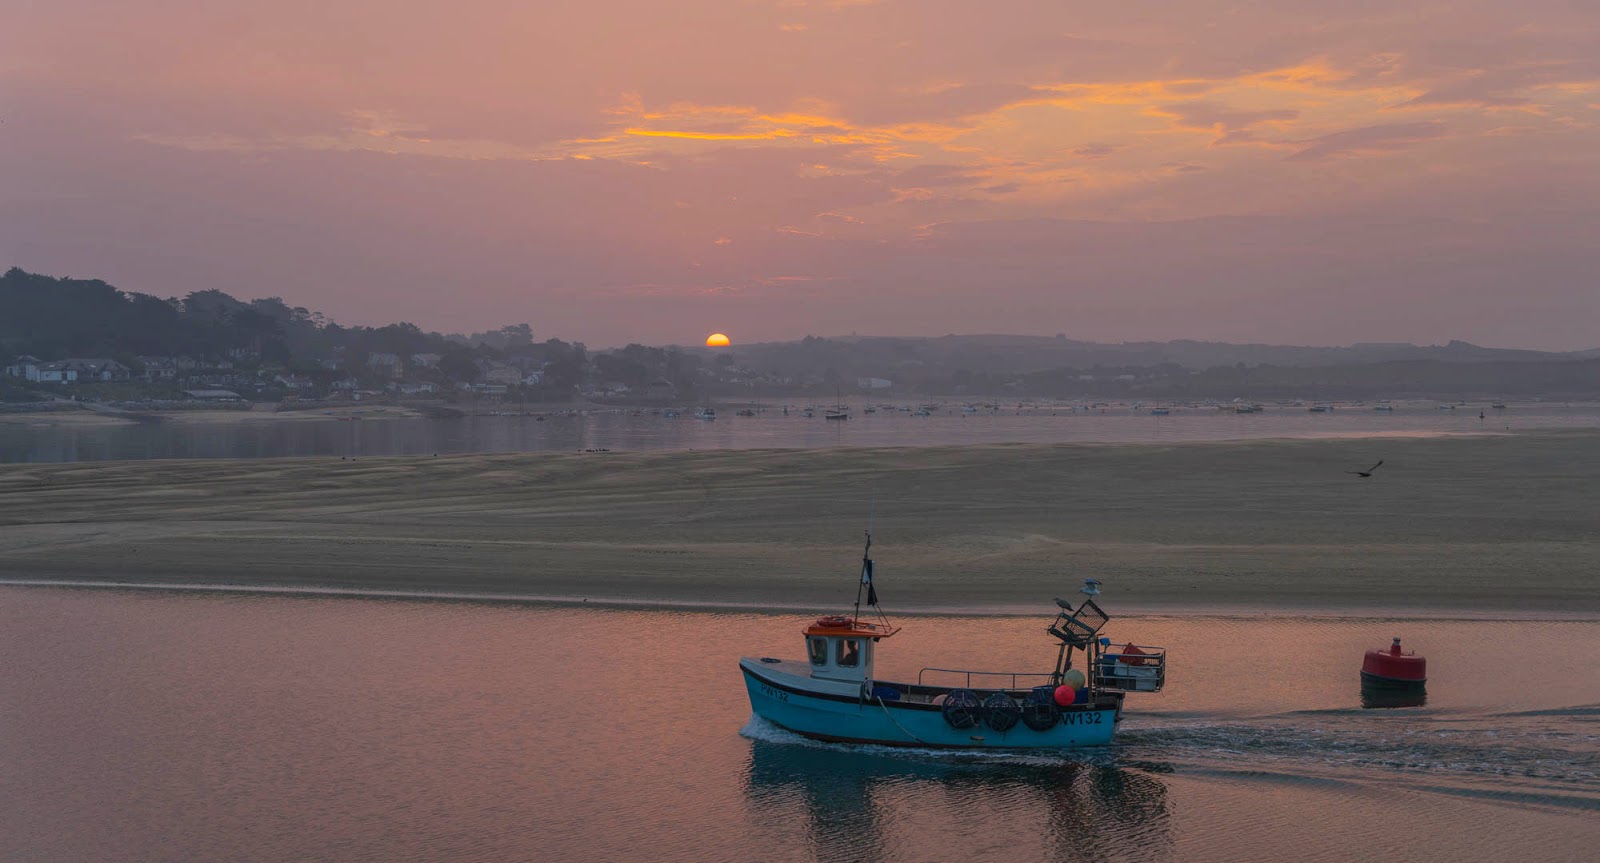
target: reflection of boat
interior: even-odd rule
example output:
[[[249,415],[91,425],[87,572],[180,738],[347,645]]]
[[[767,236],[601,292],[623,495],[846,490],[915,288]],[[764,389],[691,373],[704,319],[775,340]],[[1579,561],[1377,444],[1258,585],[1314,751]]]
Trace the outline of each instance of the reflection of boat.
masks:
[[[1001,758],[993,763],[934,757],[907,757],[867,750],[786,741],[788,734],[761,726],[756,719],[746,733],[752,738],[743,795],[753,824],[797,824],[813,860],[880,860],[895,857],[919,860],[963,859],[950,853],[952,843],[968,839],[974,804],[1043,816],[1028,828],[1046,847],[1019,845],[1016,859],[1029,859],[1028,852],[1044,850],[1050,860],[1102,859],[1084,850],[1127,847],[1128,837],[1138,837],[1138,851],[1162,860],[1170,856],[1170,814],[1164,762],[1100,765],[1069,759],[1050,759],[1046,764]],[[921,826],[913,832],[894,829],[910,820]]]
[[[1165,682],[1165,649],[1128,644],[1115,645],[1098,634],[1109,618],[1095,603],[1099,583],[1090,578],[1082,592],[1088,597],[1075,610],[1068,600],[1056,599],[1060,611],[1048,631],[1060,641],[1055,664],[1049,671],[1002,672],[924,667],[914,683],[879,680],[873,675],[877,644],[900,631],[879,614],[877,622],[861,619],[859,590],[855,613],[820,618],[803,630],[808,657],[803,660],[745,657],[739,662],[755,715],[788,730],[822,740],[908,746],[976,748],[1062,748],[1110,743],[1128,691],[1158,691]],[[877,606],[872,561],[864,553],[861,585],[871,606]]]
[[[736,415],[742,417],[754,417],[757,413],[751,409],[743,409],[736,412]]]

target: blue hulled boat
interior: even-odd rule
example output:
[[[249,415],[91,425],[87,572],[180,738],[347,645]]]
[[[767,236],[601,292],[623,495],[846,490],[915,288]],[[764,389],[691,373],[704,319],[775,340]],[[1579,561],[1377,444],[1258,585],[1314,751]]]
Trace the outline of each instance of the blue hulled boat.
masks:
[[[1066,748],[1110,744],[1128,692],[1158,692],[1165,682],[1165,648],[1112,642],[1100,633],[1109,618],[1095,602],[1100,582],[1087,579],[1080,604],[1057,598],[1058,614],[1046,631],[1058,641],[1055,664],[1049,671],[1003,672],[928,667],[921,670],[915,683],[880,680],[874,676],[875,651],[881,642],[901,631],[878,611],[870,558],[864,555],[861,587],[878,619],[862,619],[859,590],[855,613],[820,618],[803,628],[806,658],[743,657],[740,663],[754,714],[785,729],[819,740],[899,746],[961,748]]]

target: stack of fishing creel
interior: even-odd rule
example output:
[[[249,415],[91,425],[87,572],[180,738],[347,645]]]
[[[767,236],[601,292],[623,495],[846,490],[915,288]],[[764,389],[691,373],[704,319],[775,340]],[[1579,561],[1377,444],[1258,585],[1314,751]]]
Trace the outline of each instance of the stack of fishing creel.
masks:
[[[1002,733],[1008,731],[1016,725],[1021,718],[1022,710],[1010,696],[996,692],[983,701],[983,717],[986,724],[992,729]]]
[[[943,715],[948,724],[957,729],[966,729],[975,727],[979,723],[982,713],[982,706],[977,695],[969,689],[957,689],[951,691],[946,697],[942,706]]]
[[[1025,699],[1021,709],[1021,717],[1024,724],[1032,730],[1042,732],[1054,727],[1060,720],[1060,710],[1054,699],[1054,686],[1044,685],[1033,689]]]

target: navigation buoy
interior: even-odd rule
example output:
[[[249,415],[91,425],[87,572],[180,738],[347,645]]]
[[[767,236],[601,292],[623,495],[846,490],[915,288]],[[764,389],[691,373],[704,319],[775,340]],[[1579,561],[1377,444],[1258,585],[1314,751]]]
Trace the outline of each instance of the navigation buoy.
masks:
[[[1418,654],[1402,652],[1400,637],[1396,636],[1387,650],[1373,649],[1366,652],[1361,672],[1361,680],[1364,688],[1419,690],[1426,684],[1426,659]]]

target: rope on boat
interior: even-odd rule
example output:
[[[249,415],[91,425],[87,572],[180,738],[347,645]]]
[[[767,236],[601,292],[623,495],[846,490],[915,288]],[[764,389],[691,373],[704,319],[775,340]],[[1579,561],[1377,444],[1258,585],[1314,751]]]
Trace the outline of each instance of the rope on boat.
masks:
[[[874,693],[869,697],[873,700],[876,700],[880,707],[893,724],[914,741],[920,744],[926,745],[930,745],[925,741],[918,737],[907,729],[896,720],[888,709],[881,695]]]

